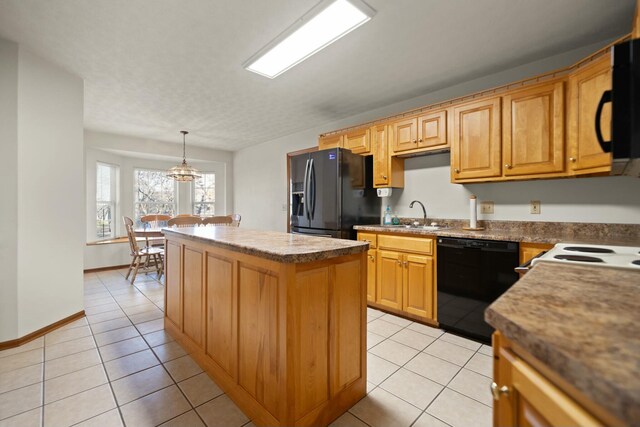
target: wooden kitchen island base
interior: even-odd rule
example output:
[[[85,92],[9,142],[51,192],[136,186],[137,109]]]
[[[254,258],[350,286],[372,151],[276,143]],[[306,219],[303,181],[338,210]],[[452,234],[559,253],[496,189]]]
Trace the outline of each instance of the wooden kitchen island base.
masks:
[[[194,229],[166,230],[165,329],[174,337],[257,426],[324,426],[336,419],[366,394],[366,273],[366,243],[246,230],[228,227],[215,227],[205,231]],[[257,236],[248,247],[248,233]]]

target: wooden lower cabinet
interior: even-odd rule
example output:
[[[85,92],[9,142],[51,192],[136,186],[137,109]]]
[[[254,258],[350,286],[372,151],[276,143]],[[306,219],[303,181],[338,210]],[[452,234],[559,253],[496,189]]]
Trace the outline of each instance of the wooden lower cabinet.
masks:
[[[593,404],[585,405],[578,402],[581,398],[573,395],[551,380],[536,367],[541,362],[534,362],[531,356],[520,349],[516,349],[500,332],[496,332],[493,337],[494,359],[494,381],[491,386],[494,399],[493,412],[493,425],[497,427],[544,426],[593,426],[616,425],[620,422],[606,414],[602,414],[602,409]],[[599,417],[595,413],[605,415]]]
[[[372,302],[376,302],[376,291],[377,269],[377,251],[374,249],[368,251],[367,258],[367,301]]]
[[[257,426],[326,426],[366,395],[366,317],[367,279],[370,274],[367,254],[363,253],[304,263],[282,263],[217,247],[202,242],[167,234],[165,328]]]
[[[550,244],[540,243],[535,243],[521,242],[519,245],[519,261],[520,265],[521,265],[532,259],[542,252],[551,249],[554,245]]]
[[[421,317],[433,319],[433,302],[434,261],[432,257],[412,254],[404,254],[403,297],[403,302],[402,309],[407,312]]]
[[[434,247],[432,238],[420,238],[382,234],[358,233],[358,239],[377,243],[377,250],[369,250],[368,291],[368,301],[371,306],[384,309],[419,320],[435,323],[436,317],[435,309],[436,281]]]
[[[398,310],[402,309],[403,302],[402,298],[403,282],[403,259],[404,255],[398,252],[383,250],[378,250],[378,269],[376,290],[376,302],[384,306]]]

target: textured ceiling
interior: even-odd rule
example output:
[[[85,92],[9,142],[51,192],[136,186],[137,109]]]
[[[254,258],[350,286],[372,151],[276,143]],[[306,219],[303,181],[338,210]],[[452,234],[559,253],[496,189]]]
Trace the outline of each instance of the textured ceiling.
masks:
[[[487,74],[629,32],[635,0],[368,0],[377,13],[370,22],[274,80],[245,71],[241,64],[313,6],[317,0],[0,0],[0,36],[17,42],[85,79],[85,128],[176,142],[180,141],[179,129],[190,129],[188,143],[222,149],[235,150]]]

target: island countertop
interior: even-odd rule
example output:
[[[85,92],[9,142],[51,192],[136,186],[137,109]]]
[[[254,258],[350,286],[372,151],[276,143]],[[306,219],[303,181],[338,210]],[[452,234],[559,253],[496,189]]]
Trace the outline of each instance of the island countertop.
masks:
[[[360,253],[368,250],[368,243],[366,242],[318,237],[270,231],[261,231],[232,227],[219,227],[210,227],[162,228],[163,233],[179,237],[203,242],[210,245],[264,258],[283,263],[299,263],[316,261],[341,256]]]
[[[637,326],[640,322],[640,271],[540,262],[519,281],[489,307],[485,313],[486,321],[508,338],[542,362],[590,399],[596,402],[629,425],[640,425],[640,334]]]

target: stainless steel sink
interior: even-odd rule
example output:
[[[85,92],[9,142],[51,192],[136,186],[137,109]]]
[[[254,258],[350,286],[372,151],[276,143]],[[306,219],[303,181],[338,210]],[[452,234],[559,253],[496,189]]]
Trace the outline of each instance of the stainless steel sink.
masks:
[[[382,225],[382,227],[387,228],[402,228],[419,230],[432,231],[436,231],[448,229],[449,227],[434,226],[428,225],[422,226],[424,225],[414,225],[400,224],[398,225]]]

